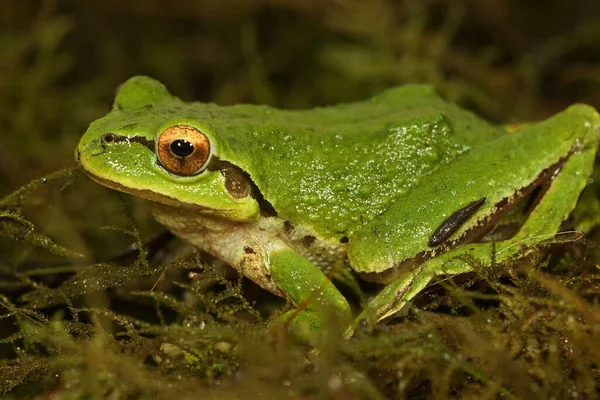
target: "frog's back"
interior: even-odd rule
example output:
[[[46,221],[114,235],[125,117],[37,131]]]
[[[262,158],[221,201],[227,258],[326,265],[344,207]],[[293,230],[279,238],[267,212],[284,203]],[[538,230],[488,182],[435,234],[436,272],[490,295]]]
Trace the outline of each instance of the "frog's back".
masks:
[[[236,166],[248,174],[263,196],[273,207],[281,218],[305,226],[324,238],[339,240],[383,212],[406,192],[435,170],[470,149],[499,135],[502,131],[465,110],[440,98],[429,85],[408,85],[390,89],[364,101],[305,110],[279,110],[271,107],[255,105],[220,106],[213,104],[183,102],[172,97],[161,84],[154,96],[120,96],[115,103],[116,107],[113,113],[95,123],[102,132],[136,131],[132,135],[154,140],[155,134],[170,126],[181,124],[194,126],[207,134],[218,158]],[[130,84],[149,85],[141,77]]]
[[[473,114],[441,99],[429,85],[408,85],[388,90],[366,101],[305,110],[289,111],[260,106],[227,106],[233,117],[214,121],[213,129],[218,133],[222,157],[248,172],[266,200],[270,202],[278,212],[280,217],[295,223],[307,224],[324,237],[338,238],[351,235],[354,228],[368,222],[381,213],[407,190],[433,171],[464,152],[501,134],[501,130],[480,119]]]
[[[365,101],[346,103],[325,107],[320,107],[307,110],[291,111],[281,111],[281,116],[302,123],[318,126],[342,126],[369,123],[382,127],[390,126],[413,120],[420,120],[434,118],[441,115],[445,116],[464,139],[473,143],[495,137],[498,133],[497,129],[474,114],[452,103],[446,101],[440,97],[433,86],[425,84],[409,84],[386,90]]]

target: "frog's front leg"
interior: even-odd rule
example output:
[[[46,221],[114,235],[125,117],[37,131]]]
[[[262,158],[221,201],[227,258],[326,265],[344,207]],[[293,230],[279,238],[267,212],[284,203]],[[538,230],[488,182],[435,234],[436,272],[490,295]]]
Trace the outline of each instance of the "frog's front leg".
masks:
[[[518,232],[509,240],[492,243],[477,243],[464,245],[426,260],[412,270],[403,273],[382,290],[371,302],[359,317],[357,321],[365,319],[375,322],[394,314],[426,287],[435,275],[453,275],[471,271],[473,266],[488,266],[494,263],[501,263],[527,256],[549,242],[576,205],[579,195],[586,185],[593,168],[595,155],[597,151],[600,120],[595,112],[587,112],[587,108],[571,108],[573,112],[585,111],[589,117],[588,121],[582,117],[580,122],[568,125],[569,129],[576,133],[576,128],[584,128],[583,133],[573,134],[570,150],[565,155],[562,162],[551,170],[545,182],[541,183],[544,190],[538,202],[529,214]],[[540,171],[539,177],[548,172]]]
[[[158,221],[168,226],[172,232],[227,263],[258,285],[276,295],[287,298],[297,309],[284,314],[284,320],[296,328],[313,333],[321,331],[329,319],[336,319],[346,330],[351,320],[351,312],[348,303],[322,271],[308,260],[290,248],[286,242],[279,238],[281,224],[276,220],[262,218],[255,222],[247,223],[235,222],[200,214],[178,207],[155,204],[153,211]]]
[[[266,248],[268,255],[268,261],[272,280],[280,291],[285,295],[297,309],[287,312],[283,317],[284,322],[289,323],[304,336],[319,332],[324,332],[328,322],[335,322],[346,328],[351,322],[351,310],[346,300],[323,272],[308,260],[288,247],[271,247]]]

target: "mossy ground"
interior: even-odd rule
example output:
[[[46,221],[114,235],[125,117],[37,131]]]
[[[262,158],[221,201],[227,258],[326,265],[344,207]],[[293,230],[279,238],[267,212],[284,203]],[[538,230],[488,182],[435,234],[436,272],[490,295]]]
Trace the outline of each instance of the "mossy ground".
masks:
[[[476,273],[450,280],[441,279],[420,295],[403,316],[374,326],[362,326],[350,340],[341,340],[335,325],[312,347],[295,340],[276,319],[286,305],[178,241],[152,240],[162,232],[141,201],[98,187],[73,168],[73,149],[88,123],[107,112],[114,87],[132,75],[145,74],[158,78],[181,98],[229,104],[251,102],[298,108],[361,99],[388,87],[406,82],[431,82],[445,96],[499,123],[537,120],[578,101],[600,107],[600,6],[596,0],[545,3],[513,0],[459,1],[326,0],[322,1],[245,0],[217,1],[160,0],[124,1],[13,0],[0,2],[0,197],[0,276],[0,392],[7,398],[283,398],[377,399],[382,398],[594,398],[600,395],[600,335],[598,223],[600,216],[597,173],[568,224],[589,234],[582,240],[558,236],[546,255],[486,269],[474,265]],[[348,293],[357,307],[361,298]]]

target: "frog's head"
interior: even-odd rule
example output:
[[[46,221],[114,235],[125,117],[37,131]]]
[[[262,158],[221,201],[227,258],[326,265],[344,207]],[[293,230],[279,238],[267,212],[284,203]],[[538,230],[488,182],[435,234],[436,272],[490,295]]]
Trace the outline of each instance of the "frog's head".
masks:
[[[148,77],[139,76],[130,79],[119,87],[111,112],[104,117],[93,122],[80,140],[75,153],[77,162],[94,180],[108,187],[167,205],[194,209],[198,211],[239,221],[258,219],[260,210],[253,184],[244,172],[233,165],[219,159],[217,140],[211,132],[209,119],[211,105],[206,105],[207,109],[197,108],[192,112],[187,104],[170,94],[163,84]],[[207,117],[202,120],[203,112]]]

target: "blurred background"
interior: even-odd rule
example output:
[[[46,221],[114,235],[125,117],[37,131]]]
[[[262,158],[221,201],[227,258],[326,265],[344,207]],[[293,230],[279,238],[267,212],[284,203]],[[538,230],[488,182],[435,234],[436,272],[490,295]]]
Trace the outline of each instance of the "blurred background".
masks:
[[[176,95],[186,100],[213,101],[222,104],[249,102],[288,108],[300,108],[363,99],[385,88],[408,82],[430,82],[445,96],[499,123],[543,118],[576,101],[600,106],[600,3],[596,0],[547,1],[537,0],[301,0],[135,0],[0,0],[0,194],[5,194],[34,178],[72,163],[72,151],[88,123],[108,111],[115,87],[132,75],[145,74],[161,80]]]
[[[273,377],[273,399],[290,394],[331,390],[339,398],[367,398],[334,391],[329,385],[338,371],[360,383],[354,394],[366,390],[365,371],[384,393],[403,393],[397,398],[432,398],[433,389],[452,398],[493,398],[512,393],[515,398],[591,398],[598,394],[598,328],[599,315],[598,305],[598,228],[583,241],[563,245],[553,269],[566,276],[560,284],[524,269],[499,284],[493,269],[480,298],[453,296],[436,286],[420,298],[430,304],[422,310],[442,309],[381,331],[349,342],[336,340],[308,363],[306,349],[286,350],[286,343],[271,346],[272,331],[257,323],[248,330],[245,318],[231,317],[237,309],[250,314],[255,305],[249,284],[235,286],[213,274],[207,277],[225,287],[215,295],[236,300],[216,308],[208,290],[201,293],[190,286],[169,287],[156,264],[119,258],[136,240],[139,246],[162,232],[140,200],[103,188],[78,174],[50,173],[74,165],[73,150],[90,122],[108,112],[115,88],[132,75],[145,74],[161,80],[178,98],[223,104],[256,103],[286,108],[303,108],[364,99],[384,89],[411,81],[433,84],[443,96],[497,123],[540,120],[577,101],[600,107],[600,0],[471,0],[0,0],[0,199],[0,217],[0,305],[2,309],[0,328],[0,358],[19,359],[0,364],[0,392],[18,386],[25,393],[67,390],[84,381],[95,387],[83,395],[63,398],[100,398],[98,394],[138,393],[139,386],[148,386],[151,399],[162,390],[189,390],[194,399],[207,381],[216,387],[225,376],[242,395],[264,389],[265,376]],[[575,213],[575,225],[585,232],[600,224],[599,179],[597,175]],[[197,360],[182,362],[181,353],[164,351],[163,344],[187,342]],[[16,307],[33,290],[39,306],[60,305],[41,311]],[[189,268],[199,269],[200,262],[193,257],[185,263],[171,266],[180,282]],[[94,332],[121,332],[125,326],[130,340],[107,340]],[[146,321],[141,333],[131,329],[126,316]],[[64,322],[66,335],[54,324],[49,330],[49,321]],[[189,305],[188,293],[196,293],[199,304]],[[168,391],[161,398],[185,398]],[[168,372],[159,380],[154,369]],[[70,284],[53,291],[67,279]]]

